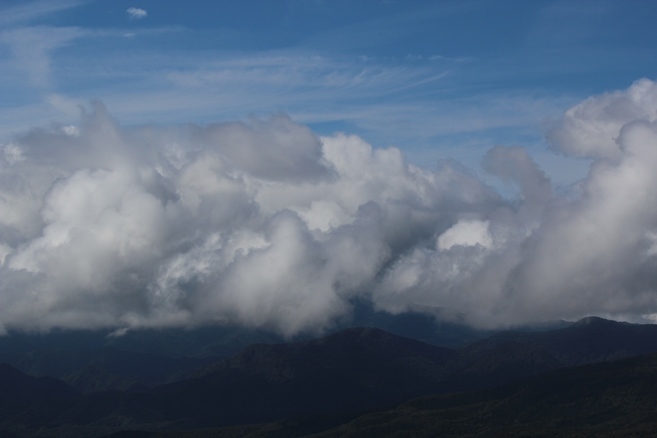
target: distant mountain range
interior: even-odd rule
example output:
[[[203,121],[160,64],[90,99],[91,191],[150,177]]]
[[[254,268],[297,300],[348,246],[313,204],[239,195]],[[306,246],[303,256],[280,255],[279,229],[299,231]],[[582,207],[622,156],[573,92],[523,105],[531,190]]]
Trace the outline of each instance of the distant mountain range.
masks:
[[[478,425],[487,435],[500,425],[520,435],[532,429],[573,431],[595,422],[595,414],[607,423],[616,418],[621,426],[632,418],[642,418],[642,426],[651,427],[647,417],[626,417],[628,412],[613,408],[616,399],[642,406],[649,400],[657,401],[648,391],[657,381],[657,356],[639,356],[657,352],[657,326],[620,323],[597,318],[587,318],[564,327],[543,331],[522,331],[499,333],[457,348],[431,345],[374,328],[351,328],[320,338],[288,343],[256,343],[229,357],[197,354],[201,351],[216,352],[217,339],[195,340],[200,349],[186,345],[186,354],[172,354],[185,335],[174,334],[173,341],[160,332],[160,347],[148,349],[120,348],[113,339],[93,334],[74,334],[68,345],[63,333],[59,343],[53,346],[41,339],[24,335],[22,344],[11,337],[0,339],[0,355],[11,358],[25,370],[65,377],[66,382],[49,377],[33,377],[7,364],[0,365],[0,429],[7,436],[102,436],[123,431],[167,436],[175,430],[176,436],[203,436],[204,432],[241,437],[250,430],[260,436],[296,436],[319,433],[329,436],[356,436],[367,430],[373,437],[410,426],[427,436],[454,428],[454,437],[468,425]],[[584,405],[586,419],[567,407],[576,402]],[[91,349],[93,336],[105,343]],[[406,402],[393,410],[359,416],[371,412],[389,409]],[[517,408],[520,423],[511,420]],[[487,415],[505,419],[493,422]],[[139,344],[133,338],[124,345]],[[408,402],[421,395],[429,398]],[[564,423],[559,415],[573,420]],[[260,423],[264,426],[241,426]]]
[[[83,392],[94,392],[113,389],[124,390],[136,385],[150,387],[184,379],[194,370],[202,366],[233,355],[250,345],[261,343],[274,344],[289,341],[272,332],[227,326],[216,326],[191,329],[134,330],[118,336],[108,331],[54,331],[46,333],[13,333],[9,336],[0,337],[0,363],[7,363],[30,375],[58,377]],[[431,316],[420,313],[410,313],[399,315],[376,312],[364,305],[357,305],[351,325],[377,327],[394,334],[418,340],[435,345],[457,347],[488,336],[490,332],[475,330],[463,325],[438,322]],[[298,341],[311,339],[307,336],[294,339]]]
[[[562,369],[493,390],[420,398],[402,404],[391,410],[364,415],[344,424],[312,436],[319,438],[329,438],[351,436],[387,436],[399,433],[416,437],[458,437],[467,436],[544,437],[648,437],[657,434],[657,354],[652,354],[623,360]],[[291,435],[296,434],[293,425],[281,423],[276,425],[267,425],[268,429],[286,430]],[[250,433],[256,433],[256,428],[251,428]],[[229,436],[218,433],[214,436]]]

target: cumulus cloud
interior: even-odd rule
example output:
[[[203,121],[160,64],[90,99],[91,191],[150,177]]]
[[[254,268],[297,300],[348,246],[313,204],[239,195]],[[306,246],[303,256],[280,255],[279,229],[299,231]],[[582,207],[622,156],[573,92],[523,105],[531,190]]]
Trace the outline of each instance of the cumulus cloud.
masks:
[[[146,10],[139,8],[133,7],[129,7],[126,11],[130,19],[136,20],[144,18],[148,15]]]
[[[619,138],[620,131],[623,126],[635,120],[641,120],[652,122],[657,119],[657,89],[652,81],[645,78],[634,83],[628,90],[612,92],[592,97],[569,109],[548,133],[548,138],[556,149],[569,155],[594,158],[621,158],[622,154]]]
[[[273,329],[287,335],[324,330],[350,315],[354,300],[367,300],[378,309],[394,313],[418,310],[481,327],[498,327],[557,318],[573,318],[589,314],[640,316],[657,312],[657,172],[657,129],[648,103],[657,85],[642,79],[627,90],[586,100],[590,112],[616,116],[580,118],[580,123],[568,122],[577,111],[569,110],[551,135],[560,139],[563,152],[594,157],[589,176],[579,184],[577,194],[563,197],[554,192],[547,178],[522,147],[495,147],[484,157],[484,169],[519,187],[519,199],[507,200],[456,163],[446,161],[429,170],[408,164],[398,148],[376,149],[359,137],[341,134],[321,138],[281,113],[266,119],[200,125],[121,127],[98,102],[75,126],[36,128],[0,146],[0,330],[109,327],[121,332],[131,328],[225,323]],[[606,122],[615,126],[613,155],[607,143],[588,142],[591,125]],[[627,102],[643,102],[636,112]]]

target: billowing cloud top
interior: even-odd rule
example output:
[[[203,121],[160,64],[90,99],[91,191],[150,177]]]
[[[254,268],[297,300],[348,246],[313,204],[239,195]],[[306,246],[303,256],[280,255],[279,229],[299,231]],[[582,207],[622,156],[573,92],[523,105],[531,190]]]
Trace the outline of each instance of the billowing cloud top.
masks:
[[[76,126],[33,130],[0,147],[0,329],[185,326],[212,323],[232,323],[273,329],[287,335],[323,330],[349,314],[354,299],[370,300],[376,308],[394,313],[427,309],[442,317],[486,328],[591,314],[639,316],[657,312],[657,169],[656,83],[642,79],[627,90],[592,98],[568,111],[549,135],[564,153],[594,157],[588,177],[567,198],[554,193],[549,181],[522,147],[495,147],[485,156],[484,167],[494,175],[517,184],[522,198],[509,202],[460,166],[447,162],[430,171],[406,163],[398,148],[374,149],[359,137],[340,134],[322,138],[281,114],[265,120],[170,127],[143,126],[129,129],[117,125],[99,103]]]
[[[146,10],[139,8],[133,7],[129,7],[126,11],[130,19],[140,19],[144,18],[148,15]]]

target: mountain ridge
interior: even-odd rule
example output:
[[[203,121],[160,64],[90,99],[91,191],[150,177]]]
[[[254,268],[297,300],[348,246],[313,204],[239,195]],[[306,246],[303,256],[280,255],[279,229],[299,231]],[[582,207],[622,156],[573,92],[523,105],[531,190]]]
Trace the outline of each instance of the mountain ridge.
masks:
[[[28,418],[22,426],[10,417],[0,417],[0,430],[14,431],[60,424],[52,433],[59,436],[93,430],[110,433],[122,430],[187,430],[276,421],[293,418],[345,418],[369,411],[388,409],[415,397],[490,389],[575,365],[619,359],[649,350],[657,353],[657,325],[641,326],[602,320],[589,320],[550,331],[498,334],[461,348],[438,347],[371,327],[350,328],[319,338],[288,343],[256,344],[248,346],[235,355],[203,366],[175,381],[150,388],[122,381],[122,391],[104,391],[84,395],[67,386],[72,393],[61,390],[61,396],[26,401],[20,408],[30,413],[15,418]],[[101,367],[89,370],[87,386],[112,387],[102,382],[116,378]],[[605,344],[590,341],[597,338],[610,341]],[[19,371],[9,367],[6,372],[15,374]],[[24,376],[31,382],[37,377]]]

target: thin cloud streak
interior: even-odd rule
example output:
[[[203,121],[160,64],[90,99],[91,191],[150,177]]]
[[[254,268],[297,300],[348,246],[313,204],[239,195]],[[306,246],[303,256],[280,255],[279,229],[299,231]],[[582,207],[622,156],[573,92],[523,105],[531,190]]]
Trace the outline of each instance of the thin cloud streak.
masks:
[[[430,138],[446,134],[470,132],[531,124],[548,116],[556,116],[572,99],[540,97],[519,93],[479,96],[475,98],[454,97],[458,66],[462,64],[459,60],[431,61],[402,61],[396,65],[379,64],[376,60],[336,59],[314,55],[293,54],[284,52],[238,56],[209,62],[197,56],[171,55],[164,59],[143,57],[137,65],[130,59],[112,59],[105,68],[101,62],[94,63],[107,74],[126,75],[126,69],[117,70],[113,65],[139,66],[139,75],[135,71],[134,82],[127,93],[90,90],[84,94],[96,95],[108,104],[120,120],[147,121],[175,121],[161,118],[182,108],[191,120],[209,121],[208,114],[223,118],[238,118],[246,114],[263,114],[284,110],[305,123],[327,123],[347,121],[378,145],[400,144],[410,138],[422,139],[428,144]],[[68,74],[88,74],[88,68],[70,66]],[[194,66],[186,69],[167,70],[171,64]],[[149,118],[139,118],[140,114],[149,114]],[[393,125],[396,129],[385,129]]]
[[[18,24],[23,24],[28,23],[36,19],[47,16],[65,10],[77,7],[89,2],[89,0],[43,0],[37,1],[22,2],[17,6],[0,9],[0,27],[6,27]]]

